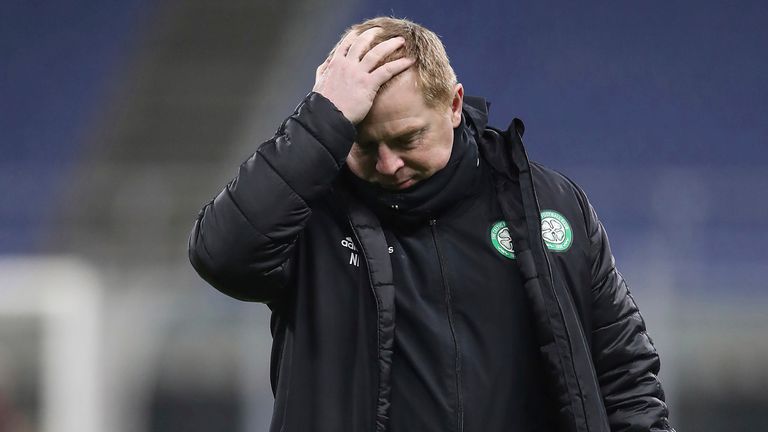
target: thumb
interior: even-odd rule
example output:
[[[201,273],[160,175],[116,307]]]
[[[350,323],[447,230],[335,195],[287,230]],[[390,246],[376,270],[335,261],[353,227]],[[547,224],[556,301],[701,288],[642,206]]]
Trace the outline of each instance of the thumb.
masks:
[[[326,72],[331,59],[331,58],[332,57],[328,56],[323,63],[319,65],[316,71],[316,79],[319,79]]]

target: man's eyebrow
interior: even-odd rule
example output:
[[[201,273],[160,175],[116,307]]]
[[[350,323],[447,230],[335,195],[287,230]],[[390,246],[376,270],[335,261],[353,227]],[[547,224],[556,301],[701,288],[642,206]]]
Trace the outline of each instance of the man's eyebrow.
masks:
[[[428,125],[422,126],[414,127],[398,133],[390,138],[388,139],[391,141],[403,141],[407,139],[412,138],[423,133],[428,129]],[[370,140],[358,138],[357,143],[361,146],[366,146],[374,144],[376,142]]]
[[[399,139],[400,139],[412,137],[422,133],[427,129],[427,126],[418,126],[420,127],[413,128],[400,133],[394,138]]]

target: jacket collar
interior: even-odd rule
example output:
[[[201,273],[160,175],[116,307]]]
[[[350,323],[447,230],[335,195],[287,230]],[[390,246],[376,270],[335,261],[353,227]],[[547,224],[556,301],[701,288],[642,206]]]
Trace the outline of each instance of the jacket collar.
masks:
[[[468,123],[477,131],[482,132],[488,124],[488,111],[490,104],[483,97],[465,96],[463,109],[468,119]]]

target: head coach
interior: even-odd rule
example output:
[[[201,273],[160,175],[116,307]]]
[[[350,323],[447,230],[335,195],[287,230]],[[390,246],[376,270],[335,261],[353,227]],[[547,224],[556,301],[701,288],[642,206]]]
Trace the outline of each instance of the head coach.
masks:
[[[528,160],[522,143],[523,123],[515,119],[507,130],[488,127],[486,100],[465,95],[449,63],[443,45],[433,32],[406,19],[376,18],[351,27],[316,72],[315,87],[267,141],[241,165],[235,178],[200,211],[189,240],[189,257],[196,271],[215,288],[237,299],[267,303],[272,312],[271,379],[275,400],[271,432],[320,432],[672,431],[658,375],[660,361],[637,307],[612,257],[606,233],[582,190],[567,177]]]

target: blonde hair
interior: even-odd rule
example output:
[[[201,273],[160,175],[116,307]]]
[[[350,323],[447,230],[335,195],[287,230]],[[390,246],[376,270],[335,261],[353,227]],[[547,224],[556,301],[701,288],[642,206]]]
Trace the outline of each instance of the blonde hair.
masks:
[[[418,84],[422,91],[425,103],[432,108],[445,104],[450,105],[457,80],[455,73],[451,66],[443,44],[435,33],[424,27],[409,20],[391,17],[376,17],[351,26],[344,32],[339,42],[351,32],[360,33],[375,27],[381,28],[382,31],[378,33],[366,51],[384,41],[394,37],[400,36],[406,39],[404,45],[388,56],[380,61],[377,67],[388,62],[405,57],[415,59],[415,66],[418,78]],[[338,47],[337,43],[331,53]],[[385,87],[390,81],[381,86]]]

